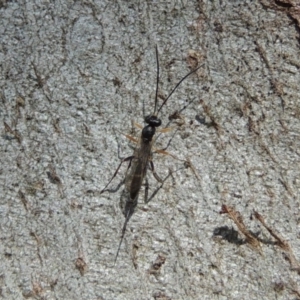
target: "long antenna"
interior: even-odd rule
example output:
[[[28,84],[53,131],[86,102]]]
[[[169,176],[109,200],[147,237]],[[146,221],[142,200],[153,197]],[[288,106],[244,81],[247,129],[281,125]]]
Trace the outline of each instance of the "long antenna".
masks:
[[[158,114],[167,101],[178,87],[186,78],[195,72],[205,64],[203,64],[201,65],[195,69],[190,72],[181,79],[170,93],[159,108],[157,112],[157,114]]]
[[[159,65],[158,52],[158,48],[156,44],[156,54],[157,70],[157,75],[156,88],[155,103],[153,116],[154,115],[156,114],[157,103],[158,99],[158,93],[159,77]]]

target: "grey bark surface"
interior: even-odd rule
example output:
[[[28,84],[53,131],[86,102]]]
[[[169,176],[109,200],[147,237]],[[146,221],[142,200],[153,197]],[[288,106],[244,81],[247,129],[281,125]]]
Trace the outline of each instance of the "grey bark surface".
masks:
[[[300,154],[299,96],[300,90],[299,10],[295,1],[281,6],[279,1],[229,1],[25,1],[0,1],[0,81],[1,91],[0,112],[1,128],[0,151],[0,231],[1,237],[0,294],[3,299],[294,299],[300,297],[299,276],[285,259],[281,250],[273,244],[268,232],[250,217],[254,209],[262,214],[267,222],[285,238],[293,249],[296,258],[300,258],[299,224]],[[123,166],[111,185],[114,192],[99,194],[120,163],[118,154],[123,158],[132,155],[133,151],[125,135],[139,136],[140,130],[132,128],[132,121],[143,124],[143,116],[153,112],[156,75],[155,44],[159,48],[160,71],[160,96],[166,96],[181,78],[197,65],[204,64],[197,73],[186,79],[168,101],[160,115],[164,126],[174,127],[173,131],[158,136],[156,149],[165,148],[181,160],[164,155],[154,154],[155,170],[162,179],[172,172],[161,188],[149,170],[147,176],[151,201],[144,203],[144,186],[141,191],[137,208],[129,222],[116,265],[114,261],[124,220],[120,206],[120,197],[124,187],[116,188],[124,178],[127,166]],[[222,204],[234,207],[243,216],[246,227],[262,239],[262,255],[247,245],[234,224],[226,215],[219,214]],[[176,112],[180,112],[181,119],[170,122],[168,117]],[[190,159],[193,167],[185,167],[185,159]]]

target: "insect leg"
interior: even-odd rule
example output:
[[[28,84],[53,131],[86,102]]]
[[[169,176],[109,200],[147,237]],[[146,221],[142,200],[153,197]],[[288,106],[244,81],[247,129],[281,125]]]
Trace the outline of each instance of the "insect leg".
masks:
[[[144,202],[147,203],[148,197],[149,185],[149,183],[146,176],[145,181],[145,189]]]
[[[172,172],[170,168],[169,170],[169,174],[161,181],[161,185],[158,187],[156,189],[152,194],[147,200],[145,203],[147,204],[148,203],[152,200],[163,186],[164,182],[171,176],[172,176]]]
[[[154,165],[152,161],[153,160],[149,160],[150,171],[151,170],[153,174],[153,175],[158,182],[162,183],[163,181],[158,175],[155,171],[154,169]]]
[[[106,185],[104,188],[104,189],[101,190],[100,194],[101,194],[106,191],[108,190],[106,189],[108,186],[112,181],[117,174],[120,168],[123,163],[129,161],[128,169],[130,168],[132,159],[135,157],[133,156],[132,156],[122,159],[119,165],[114,174],[110,180]]]

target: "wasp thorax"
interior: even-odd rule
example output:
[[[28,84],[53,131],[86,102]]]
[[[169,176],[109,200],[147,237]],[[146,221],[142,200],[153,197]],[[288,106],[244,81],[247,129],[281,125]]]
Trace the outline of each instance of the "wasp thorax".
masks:
[[[145,117],[145,122],[151,126],[154,127],[159,127],[161,124],[161,120],[154,115],[150,115]]]
[[[152,139],[154,135],[156,130],[155,127],[154,127],[150,125],[147,125],[143,128],[142,133],[142,137],[145,143],[146,142],[150,142]]]

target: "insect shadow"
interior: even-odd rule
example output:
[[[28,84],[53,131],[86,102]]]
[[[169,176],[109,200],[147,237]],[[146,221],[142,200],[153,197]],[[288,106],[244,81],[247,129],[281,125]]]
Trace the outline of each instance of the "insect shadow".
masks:
[[[189,76],[197,71],[202,65],[191,71],[180,80],[158,108],[158,96],[159,74],[159,68],[158,49],[156,45],[156,55],[157,71],[156,90],[154,108],[154,112],[144,118],[145,125],[143,129],[139,140],[127,135],[126,137],[137,144],[132,156],[122,159],[120,163],[112,177],[100,193],[101,194],[108,190],[107,188],[117,174],[122,164],[128,161],[128,166],[125,178],[117,188],[118,188],[125,183],[125,187],[121,195],[121,208],[125,218],[124,224],[122,229],[121,238],[114,262],[116,262],[126,230],[127,224],[134,212],[138,202],[138,196],[148,168],[150,169],[154,177],[161,185],[152,195],[150,199],[154,197],[165,181],[167,180],[171,173],[171,171],[163,181],[155,171],[152,159],[153,157],[153,153],[158,153],[171,155],[163,149],[161,150],[152,150],[153,142],[153,138],[157,130],[159,133],[168,132],[171,128],[156,129],[161,126],[162,122],[157,116],[168,100],[181,83]],[[145,196],[146,200],[148,197],[148,182],[146,179]],[[145,201],[147,204],[150,200]]]

